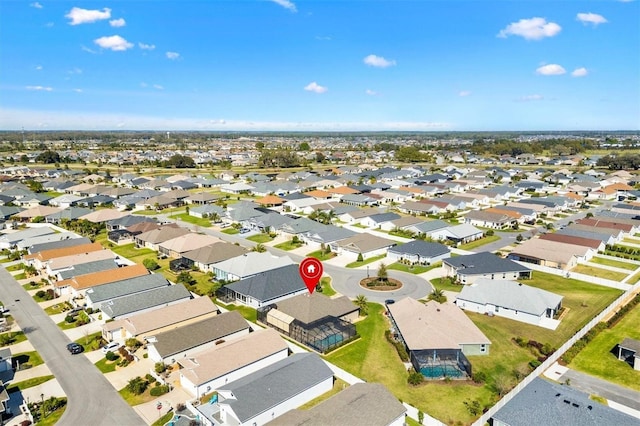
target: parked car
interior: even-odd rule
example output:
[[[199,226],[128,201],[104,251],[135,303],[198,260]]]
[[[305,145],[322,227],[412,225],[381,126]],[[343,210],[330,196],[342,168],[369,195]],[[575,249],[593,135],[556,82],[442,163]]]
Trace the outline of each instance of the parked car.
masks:
[[[84,349],[80,344],[74,342],[67,345],[67,350],[72,354],[77,354],[82,353]]]
[[[102,352],[105,354],[108,352],[113,352],[117,350],[120,346],[120,343],[118,342],[111,342],[101,348]]]
[[[250,232],[250,229],[246,228],[242,228],[240,231],[241,234],[244,234]]]
[[[388,305],[396,303],[394,302],[396,301],[392,299],[389,299],[385,300],[385,305]]]

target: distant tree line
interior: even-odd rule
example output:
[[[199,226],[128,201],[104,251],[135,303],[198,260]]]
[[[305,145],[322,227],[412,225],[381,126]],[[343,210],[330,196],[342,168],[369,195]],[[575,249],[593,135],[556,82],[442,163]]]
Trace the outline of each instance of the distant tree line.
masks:
[[[477,155],[493,155],[498,156],[505,155],[516,156],[524,154],[541,154],[545,151],[548,151],[555,155],[573,155],[584,152],[587,150],[599,148],[597,142],[590,140],[580,140],[552,139],[536,141],[529,143],[525,143],[507,139],[498,139],[494,140],[476,139],[469,148],[469,151]]]
[[[638,170],[640,167],[640,154],[626,154],[618,156],[612,155],[608,155],[600,158],[597,162],[597,166],[610,168],[608,169],[613,170]]]
[[[196,166],[194,160],[190,157],[184,156],[180,154],[175,154],[167,160],[163,162],[163,167],[178,168],[195,168]]]
[[[295,152],[284,150],[267,150],[263,151],[259,159],[258,164],[260,167],[277,168],[284,168],[297,167],[301,165],[300,159]]]

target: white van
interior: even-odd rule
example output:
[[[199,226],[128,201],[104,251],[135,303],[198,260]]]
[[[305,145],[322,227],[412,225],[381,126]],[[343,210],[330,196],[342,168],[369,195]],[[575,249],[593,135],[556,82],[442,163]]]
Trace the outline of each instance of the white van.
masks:
[[[114,352],[120,347],[120,343],[115,341],[109,343],[103,347],[102,346],[102,351],[105,355],[108,351]]]

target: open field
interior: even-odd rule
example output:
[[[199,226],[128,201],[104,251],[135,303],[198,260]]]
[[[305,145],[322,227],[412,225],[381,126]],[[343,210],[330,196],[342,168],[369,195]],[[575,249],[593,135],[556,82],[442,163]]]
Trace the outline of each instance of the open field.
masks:
[[[612,271],[587,265],[578,265],[570,271],[574,272],[615,281],[621,281],[629,275],[622,272]]]
[[[465,244],[461,244],[461,245],[457,247],[462,250],[466,250],[471,251],[477,248],[490,243],[500,240],[500,237],[496,235],[491,235],[493,236],[487,236],[475,241]]]
[[[608,266],[635,271],[640,266],[635,264],[622,261],[619,261],[601,257],[595,256],[588,262],[603,265]]]
[[[386,254],[382,254],[380,255],[365,259],[362,261],[358,261],[352,262],[346,265],[346,268],[355,268],[369,264],[382,259],[386,257]]]

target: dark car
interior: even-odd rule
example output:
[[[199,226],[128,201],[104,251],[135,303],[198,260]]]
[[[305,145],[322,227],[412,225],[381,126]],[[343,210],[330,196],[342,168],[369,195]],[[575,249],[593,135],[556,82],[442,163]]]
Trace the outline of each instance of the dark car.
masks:
[[[80,344],[76,343],[71,343],[67,345],[67,350],[72,354],[78,354],[83,352],[83,348]]]
[[[385,305],[388,305],[393,304],[396,302],[392,299],[388,299],[386,300],[385,301]]]

